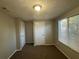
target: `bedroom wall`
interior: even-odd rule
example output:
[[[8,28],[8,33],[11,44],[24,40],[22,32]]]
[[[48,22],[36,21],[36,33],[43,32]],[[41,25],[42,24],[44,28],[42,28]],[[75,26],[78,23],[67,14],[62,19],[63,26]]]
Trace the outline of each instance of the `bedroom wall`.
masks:
[[[8,58],[16,49],[16,33],[15,24],[15,20],[7,15],[0,11],[0,59],[8,59]]]
[[[24,21],[23,21],[19,19],[20,20],[16,19],[15,19],[9,16],[5,13],[1,11],[0,12],[0,59],[6,59],[10,58],[12,54],[18,50],[22,49],[25,43],[25,25]]]

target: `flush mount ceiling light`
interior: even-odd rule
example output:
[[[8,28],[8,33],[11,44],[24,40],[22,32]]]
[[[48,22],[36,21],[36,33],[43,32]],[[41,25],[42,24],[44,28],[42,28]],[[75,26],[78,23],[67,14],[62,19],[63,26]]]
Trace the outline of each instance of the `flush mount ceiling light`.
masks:
[[[42,6],[38,4],[37,4],[33,6],[34,10],[38,12],[40,11]]]

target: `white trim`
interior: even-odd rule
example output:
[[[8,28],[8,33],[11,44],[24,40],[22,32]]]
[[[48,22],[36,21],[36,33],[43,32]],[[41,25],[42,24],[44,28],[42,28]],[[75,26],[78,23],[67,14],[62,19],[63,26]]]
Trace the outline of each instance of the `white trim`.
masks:
[[[16,50],[7,58],[9,59],[18,51]]]
[[[9,59],[18,51],[21,51],[23,49],[18,49],[14,51],[8,58]]]
[[[52,45],[56,45],[54,44],[43,44],[46,45],[50,45],[48,46]]]
[[[61,48],[56,45],[54,46],[60,51],[69,59],[71,59]]]
[[[23,49],[18,49],[15,51],[21,51]]]
[[[23,47],[14,51],[8,58],[9,59],[18,51],[21,51],[22,50],[26,43],[25,43]]]
[[[46,44],[38,45],[34,44],[34,46],[47,46],[56,45],[54,44]]]

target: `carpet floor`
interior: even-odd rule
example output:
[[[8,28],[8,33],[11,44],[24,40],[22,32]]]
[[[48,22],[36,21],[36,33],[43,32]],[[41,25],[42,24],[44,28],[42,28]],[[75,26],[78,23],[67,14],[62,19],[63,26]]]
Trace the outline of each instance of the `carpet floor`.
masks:
[[[14,54],[11,58],[12,59],[68,59],[54,46],[33,46],[29,45],[31,46],[25,45],[23,49],[21,50],[23,51],[19,51]]]

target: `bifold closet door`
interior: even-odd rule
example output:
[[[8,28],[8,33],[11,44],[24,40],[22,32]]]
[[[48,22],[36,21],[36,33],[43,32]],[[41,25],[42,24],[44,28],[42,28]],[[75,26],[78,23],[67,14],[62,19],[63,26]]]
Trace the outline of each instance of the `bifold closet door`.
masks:
[[[54,44],[53,33],[53,27],[54,29],[53,24],[53,22],[51,21],[35,21],[34,24],[34,44],[37,45],[53,45]]]
[[[40,22],[36,21],[34,23],[34,45],[44,45],[45,43],[45,22],[41,21],[43,22],[39,21]]]

